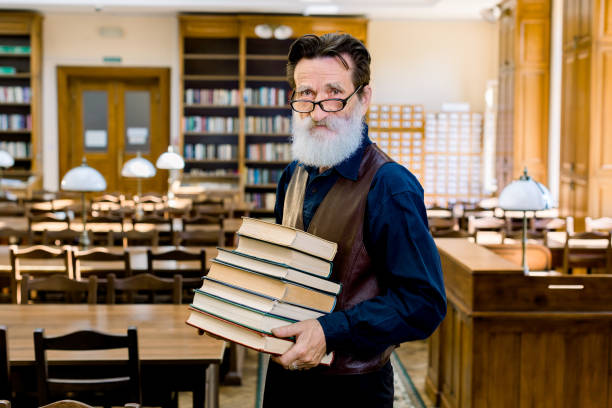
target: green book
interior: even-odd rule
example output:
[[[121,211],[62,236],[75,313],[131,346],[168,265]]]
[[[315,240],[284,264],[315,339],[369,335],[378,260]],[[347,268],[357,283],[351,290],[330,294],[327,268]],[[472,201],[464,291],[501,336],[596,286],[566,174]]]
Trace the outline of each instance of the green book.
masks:
[[[16,68],[11,66],[0,66],[0,74],[16,74]]]

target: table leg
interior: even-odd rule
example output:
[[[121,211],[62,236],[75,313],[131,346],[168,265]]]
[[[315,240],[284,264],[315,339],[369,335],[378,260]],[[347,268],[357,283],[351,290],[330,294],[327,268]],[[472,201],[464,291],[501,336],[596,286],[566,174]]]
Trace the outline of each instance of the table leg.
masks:
[[[210,364],[206,372],[206,408],[219,408],[219,364]],[[194,399],[193,403],[194,408],[196,407],[196,393],[194,389]]]

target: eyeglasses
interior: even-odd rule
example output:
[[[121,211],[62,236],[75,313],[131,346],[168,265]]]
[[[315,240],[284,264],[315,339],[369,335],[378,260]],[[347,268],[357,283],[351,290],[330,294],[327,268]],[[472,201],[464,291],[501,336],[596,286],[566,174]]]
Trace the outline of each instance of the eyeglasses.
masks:
[[[360,85],[347,97],[343,99],[338,98],[334,98],[322,100],[317,102],[306,100],[291,100],[290,103],[291,108],[296,112],[303,113],[308,113],[313,112],[317,104],[324,112],[337,112],[343,110],[351,97],[357,93],[361,89],[363,85]],[[293,98],[295,91],[292,94],[291,98]]]

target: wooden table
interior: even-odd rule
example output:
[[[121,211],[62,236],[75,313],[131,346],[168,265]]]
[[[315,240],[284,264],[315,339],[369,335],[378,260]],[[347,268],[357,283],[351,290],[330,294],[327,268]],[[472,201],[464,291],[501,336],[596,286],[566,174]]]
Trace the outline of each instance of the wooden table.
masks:
[[[186,305],[139,304],[135,305],[0,305],[0,323],[8,327],[9,356],[14,390],[18,392],[32,391],[36,384],[32,379],[35,373],[33,342],[33,332],[35,328],[45,328],[45,335],[58,335],[82,329],[93,329],[110,333],[125,334],[128,326],[137,326],[144,404],[155,404],[155,394],[159,391],[193,391],[193,407],[203,408],[206,401],[211,408],[218,408],[218,365],[222,360],[226,343],[206,336],[199,336],[195,329],[184,323],[189,313]],[[50,364],[63,365],[86,365],[90,368],[127,357],[114,351],[98,351],[86,353],[48,352]]]
[[[441,325],[428,341],[429,352],[426,391],[436,405],[448,408],[532,407],[612,407],[612,294],[612,275],[561,275],[550,273],[531,273],[525,276],[520,266],[509,262],[486,249],[465,240],[440,238],[435,240],[440,254],[448,303],[447,315]]]

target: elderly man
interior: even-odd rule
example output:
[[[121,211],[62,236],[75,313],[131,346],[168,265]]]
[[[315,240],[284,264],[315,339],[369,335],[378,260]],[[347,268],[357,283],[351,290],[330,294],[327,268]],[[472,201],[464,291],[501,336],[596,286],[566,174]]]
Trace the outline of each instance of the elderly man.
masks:
[[[446,302],[439,256],[428,229],[422,189],[417,180],[406,168],[394,162],[369,141],[367,126],[363,120],[371,99],[370,74],[370,55],[362,43],[348,34],[327,34],[322,36],[306,35],[293,42],[288,56],[287,77],[294,91],[290,103],[294,112],[292,149],[295,160],[285,169],[278,186],[275,213],[277,222],[299,228],[339,244],[331,279],[343,283],[335,311],[316,320],[308,320],[275,329],[274,334],[279,337],[295,337],[296,344],[283,355],[273,359],[268,368],[263,407],[393,407],[393,372],[389,359],[391,351],[401,342],[427,338],[437,327],[446,313]],[[329,351],[336,353],[334,361],[330,367],[319,366],[320,359]]]

